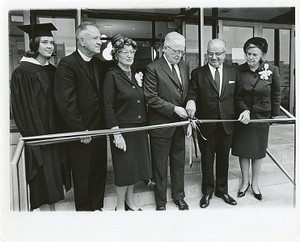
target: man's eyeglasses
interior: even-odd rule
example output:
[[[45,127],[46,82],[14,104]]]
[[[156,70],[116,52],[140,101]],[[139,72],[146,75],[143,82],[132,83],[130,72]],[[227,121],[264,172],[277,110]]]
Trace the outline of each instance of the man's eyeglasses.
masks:
[[[129,51],[125,50],[121,50],[117,52],[125,55],[130,55],[128,54],[132,55],[135,55],[136,51],[137,50],[131,50]]]
[[[174,53],[178,55],[181,54],[182,56],[185,55],[186,51],[185,53],[185,50],[175,50],[169,46],[168,45],[164,45],[173,51]]]
[[[217,58],[218,57],[219,57],[225,53],[225,49],[223,52],[207,52],[207,53],[209,57],[213,57],[215,54]]]

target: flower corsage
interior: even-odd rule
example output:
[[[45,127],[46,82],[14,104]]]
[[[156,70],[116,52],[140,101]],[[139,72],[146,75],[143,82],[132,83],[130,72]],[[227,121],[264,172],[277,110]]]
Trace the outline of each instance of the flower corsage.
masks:
[[[265,63],[264,66],[264,70],[259,72],[258,74],[259,74],[261,79],[264,80],[268,80],[270,76],[272,73],[273,72],[268,69],[269,68],[269,64],[267,63]]]
[[[135,76],[136,81],[139,86],[142,87],[143,83],[143,73],[140,71],[136,73]]]

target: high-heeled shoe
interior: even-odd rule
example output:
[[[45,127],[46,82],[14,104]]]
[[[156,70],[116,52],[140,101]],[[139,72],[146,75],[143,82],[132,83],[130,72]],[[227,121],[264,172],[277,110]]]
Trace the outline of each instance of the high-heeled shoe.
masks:
[[[239,190],[237,194],[237,197],[240,198],[244,196],[245,196],[246,193],[250,186],[250,183],[248,183],[248,185],[246,189],[247,190],[241,191]]]
[[[130,208],[126,202],[125,200],[125,211],[141,211],[143,210],[141,208],[136,209],[138,210],[132,210],[134,209]]]
[[[251,186],[253,194],[255,198],[261,201],[262,200],[262,196],[261,192],[259,193],[255,193],[252,186]],[[260,192],[260,189],[259,190]]]

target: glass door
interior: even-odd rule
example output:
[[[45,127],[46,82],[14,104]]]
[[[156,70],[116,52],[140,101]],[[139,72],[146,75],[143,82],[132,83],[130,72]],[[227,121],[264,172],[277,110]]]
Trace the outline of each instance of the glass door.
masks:
[[[267,56],[267,60],[271,63],[279,67],[281,78],[281,105],[290,112],[294,114],[295,106],[295,79],[294,75],[295,63],[295,46],[294,27],[291,25],[285,25],[243,22],[223,21],[219,21],[220,29],[220,38],[224,39],[227,45],[227,53],[225,61],[229,64],[240,64],[244,62],[243,44],[244,44],[246,40],[254,36],[262,37],[266,39],[269,46]]]
[[[291,44],[290,46],[291,40],[291,30],[285,29],[263,28],[263,32],[262,36],[268,41],[269,47],[267,58],[269,62],[279,67],[280,74],[281,78],[281,104],[285,109],[290,110],[290,98],[293,98],[290,91],[291,79]]]

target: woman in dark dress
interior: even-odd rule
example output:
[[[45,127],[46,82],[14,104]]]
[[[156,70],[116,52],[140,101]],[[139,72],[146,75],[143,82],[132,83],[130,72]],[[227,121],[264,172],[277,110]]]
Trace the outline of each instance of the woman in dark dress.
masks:
[[[240,66],[240,79],[236,86],[236,111],[240,114],[239,119],[242,122],[237,124],[233,137],[232,154],[239,157],[239,159],[242,175],[242,183],[237,195],[239,197],[243,197],[250,186],[249,170],[251,162],[252,172],[252,180],[251,185],[254,196],[257,200],[262,200],[262,195],[258,185],[258,180],[263,160],[266,155],[266,151],[268,143],[269,129],[269,123],[249,123],[250,119],[267,119],[273,116],[278,116],[280,109],[280,81],[279,68],[265,61],[265,56],[268,49],[268,45],[265,39],[258,37],[254,37],[246,41],[243,47],[247,62]]]
[[[53,81],[56,68],[48,62],[54,50],[54,40],[51,31],[57,29],[51,24],[37,24],[33,25],[27,25],[18,27],[30,35],[30,49],[21,60],[20,65],[13,71],[11,81],[11,95],[12,111],[17,128],[23,137],[56,133],[59,131],[59,118],[55,102],[53,90]],[[30,206],[31,210],[41,207],[41,209],[52,210],[53,206],[49,206],[65,198],[63,184],[68,173],[66,168],[65,157],[58,145],[48,146],[39,146],[31,147],[26,145],[25,150],[26,177],[30,192]]]
[[[131,71],[131,66],[134,61],[134,57],[137,47],[136,42],[120,34],[116,34],[112,39],[112,54],[113,58],[117,63],[114,67],[109,70],[104,81],[104,103],[107,126],[112,129],[143,126],[147,124],[146,109],[146,105],[143,93],[142,82],[142,72],[135,73]],[[140,181],[147,180],[152,177],[149,150],[148,136],[146,131],[140,131],[129,133],[116,133],[111,138],[111,146],[113,166],[117,197],[117,203],[116,210],[141,210],[136,204],[133,198],[133,192],[134,184]]]

